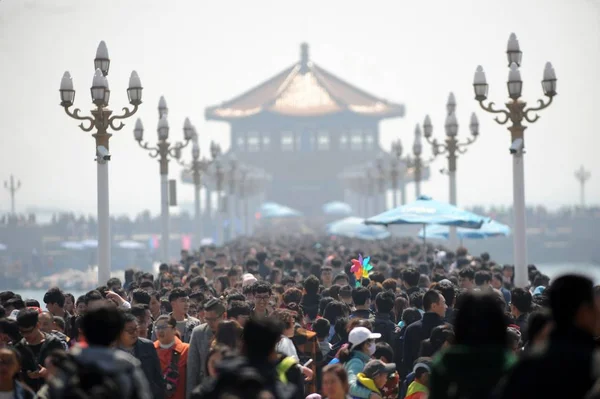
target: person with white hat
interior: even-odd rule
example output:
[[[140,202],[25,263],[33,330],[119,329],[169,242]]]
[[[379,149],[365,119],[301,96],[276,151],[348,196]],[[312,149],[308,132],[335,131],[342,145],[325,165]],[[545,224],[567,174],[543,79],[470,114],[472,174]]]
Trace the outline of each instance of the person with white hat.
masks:
[[[340,363],[342,363],[348,374],[348,381],[350,388],[350,396],[355,398],[374,399],[382,398],[378,394],[358,384],[357,375],[362,372],[366,364],[375,352],[376,347],[375,340],[382,337],[380,333],[373,333],[365,327],[356,327],[350,331],[348,339],[348,346],[340,351],[339,357]]]

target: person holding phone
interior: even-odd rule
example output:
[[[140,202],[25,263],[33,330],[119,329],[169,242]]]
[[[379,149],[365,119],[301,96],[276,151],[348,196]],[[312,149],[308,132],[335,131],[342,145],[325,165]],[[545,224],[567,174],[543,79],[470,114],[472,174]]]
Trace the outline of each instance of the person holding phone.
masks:
[[[54,350],[64,350],[61,340],[51,334],[46,334],[40,330],[39,314],[37,310],[30,308],[20,310],[17,316],[17,324],[19,331],[23,338],[15,345],[15,349],[21,354],[21,373],[22,381],[33,390],[37,392],[44,383],[44,379],[47,374],[46,368],[42,366],[47,356]]]

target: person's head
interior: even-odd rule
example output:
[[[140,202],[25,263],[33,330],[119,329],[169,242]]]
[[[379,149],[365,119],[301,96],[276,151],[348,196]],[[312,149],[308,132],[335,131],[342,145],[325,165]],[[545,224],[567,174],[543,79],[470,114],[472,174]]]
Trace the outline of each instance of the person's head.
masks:
[[[218,344],[222,344],[227,346],[233,350],[240,350],[242,342],[242,335],[243,329],[237,321],[233,320],[223,320],[219,322],[215,335],[215,342]]]
[[[174,285],[173,286],[174,282],[173,277],[172,275],[168,273],[164,273],[161,277],[159,281],[160,281],[160,288],[164,288],[169,290],[173,289]]]
[[[507,340],[506,327],[507,327],[502,306],[499,303],[495,294],[472,293],[470,292],[464,296],[457,314],[455,324],[455,340],[456,344],[474,347],[479,347],[488,346],[505,348]]]
[[[282,335],[286,336],[286,337],[290,338],[294,336],[294,331],[296,319],[296,313],[287,309],[275,309],[270,316],[276,320],[281,323],[282,331]]]
[[[460,286],[461,288],[470,289],[474,288],[474,283],[475,273],[473,269],[469,267],[463,267],[459,272],[459,278]]]
[[[341,317],[347,317],[349,313],[349,309],[343,302],[332,300],[325,308],[323,314],[323,318],[326,318],[329,322],[334,324],[337,319]]]
[[[448,308],[453,308],[454,306],[456,295],[456,288],[449,280],[445,279],[436,284],[434,289],[440,292],[446,301]]]
[[[64,310],[72,315],[74,310],[75,304],[75,300],[74,296],[70,293],[65,293],[65,299]]]
[[[240,301],[234,300],[236,301],[232,301],[228,304],[227,311],[227,316],[230,320],[234,320],[243,327],[249,318],[251,314],[252,310],[249,304],[245,301]]]
[[[160,299],[160,293],[154,290],[149,292],[150,297],[150,301],[148,306],[151,313],[154,317],[158,316],[160,313],[161,304]]]
[[[496,272],[498,273],[494,273],[492,276],[491,284],[493,288],[497,289],[501,289],[503,286],[504,281],[502,273]]]
[[[431,358],[427,357],[419,357],[415,362],[413,367],[413,371],[415,375],[415,380],[422,384],[422,385],[429,386],[429,377],[431,370],[432,362]]]
[[[319,341],[323,341],[327,339],[329,335],[330,331],[330,327],[331,325],[329,321],[327,319],[323,318],[318,318],[313,324],[313,330],[316,334],[317,338]]]
[[[177,323],[175,319],[171,316],[165,315],[160,315],[154,323],[154,331],[156,332],[156,336],[160,343],[164,345],[168,345],[174,342],[176,334],[176,327]]]
[[[421,355],[426,356],[433,357],[437,352],[450,346],[454,344],[454,338],[455,340],[454,332],[450,326],[446,324],[444,324],[434,328],[431,332],[430,337],[422,342],[421,347]]]
[[[271,285],[267,282],[263,281],[259,281],[255,283],[254,282],[252,291],[253,293],[255,305],[255,311],[260,312],[265,312],[272,294],[272,289]]]
[[[402,280],[405,288],[407,289],[415,287],[417,287],[419,283],[420,275],[419,271],[416,269],[411,267],[406,269],[402,272]]]
[[[108,347],[114,344],[119,338],[125,326],[125,319],[123,313],[117,309],[106,305],[101,305],[88,310],[81,320],[81,329],[87,342],[91,346],[97,346]]]
[[[378,293],[375,300],[375,305],[378,313],[391,314],[392,310],[394,309],[394,305],[395,297],[393,293],[389,291],[383,291]]]
[[[48,290],[44,296],[43,300],[49,312],[53,314],[62,315],[63,310],[65,302],[65,296],[63,292],[57,287],[53,287]]]
[[[392,278],[388,278],[383,281],[382,286],[384,290],[389,291],[393,293],[395,293],[397,288],[397,282],[396,280]]]
[[[446,301],[443,295],[442,295],[436,290],[433,289],[426,292],[423,297],[423,308],[425,312],[430,312],[434,313],[443,318],[445,316],[447,308]]]
[[[39,315],[38,319],[39,319],[40,330],[45,333],[51,333],[53,329],[53,324],[54,322],[52,314],[49,312],[43,312]]]
[[[0,348],[8,346],[11,344],[15,344],[20,341],[22,337],[19,331],[19,328],[16,321],[4,318],[0,320]]]
[[[109,289],[109,290],[114,291],[115,289],[119,289],[122,288],[122,283],[120,279],[115,277],[113,277],[109,279],[106,284]]]
[[[27,342],[33,342],[40,336],[40,331],[39,314],[37,310],[30,308],[20,310],[18,314],[16,319],[18,328],[20,333]]]
[[[356,287],[352,292],[352,296],[353,302],[356,307],[365,309],[370,306],[370,291],[365,287]]]
[[[217,331],[218,325],[226,316],[226,309],[224,304],[220,300],[216,298],[212,298],[205,303],[204,308],[205,314],[204,319],[214,334]]]
[[[283,302],[286,305],[291,303],[295,303],[297,304],[301,303],[302,298],[303,294],[301,290],[297,288],[289,288],[284,292],[282,296]]]
[[[59,316],[53,316],[53,329],[62,333],[66,332],[65,331],[65,328],[66,326],[64,318],[63,318]]]
[[[25,303],[25,307],[34,307],[42,309],[41,308],[40,304],[37,300],[33,299],[27,299],[23,302]]]
[[[349,350],[352,351],[360,351],[365,353],[370,356],[374,354],[376,348],[375,344],[375,340],[381,338],[381,334],[377,333],[373,333],[365,327],[354,327],[350,332],[348,337],[349,345],[350,343]]]
[[[123,330],[120,335],[119,342],[120,345],[127,348],[133,347],[139,338],[139,328],[138,324],[137,319],[129,310],[123,314],[125,321],[125,325]]]
[[[189,309],[189,298],[187,293],[184,289],[178,288],[174,288],[169,294],[169,302],[171,305],[172,311],[174,315],[180,317],[186,315]]]
[[[512,351],[513,353],[517,354],[521,351],[522,343],[522,334],[517,328],[508,326],[507,329],[507,344],[508,350]]]
[[[147,305],[138,304],[131,307],[131,312],[136,318],[138,326],[138,333],[140,337],[146,338],[148,334],[148,328],[151,322],[151,315],[149,309]]]
[[[353,288],[348,285],[344,285],[346,286],[341,286],[339,292],[338,296],[342,302],[349,306],[353,305],[352,293],[352,289]]]
[[[135,289],[132,293],[132,299],[131,303],[132,305],[141,304],[146,305],[150,305],[151,298],[150,293],[142,289],[137,288],[139,289]]]
[[[314,296],[318,294],[320,283],[319,279],[315,276],[313,275],[309,275],[304,281],[304,289],[307,295]]]
[[[394,352],[390,344],[386,342],[376,342],[376,349],[374,355],[373,353],[373,358],[378,359],[385,363],[392,363],[394,358]]]
[[[512,316],[518,317],[522,314],[530,313],[531,309],[532,301],[532,297],[531,293],[527,290],[522,288],[514,288],[511,292],[511,297],[510,308]]]
[[[0,383],[5,384],[14,381],[19,372],[21,368],[21,361],[19,353],[15,349],[7,347],[3,347],[5,348],[0,348]]]
[[[475,273],[475,277],[474,280],[477,287],[482,288],[486,288],[490,285],[492,277],[490,272],[485,270],[480,270]]]
[[[335,285],[344,286],[349,284],[349,280],[348,275],[344,273],[339,273],[341,274],[336,275],[333,281],[334,286]]]
[[[252,317],[245,325],[243,333],[243,353],[249,358],[259,361],[265,361],[275,355],[275,348],[283,332],[282,327],[280,322],[272,318],[256,317]]]
[[[192,293],[199,292],[204,288],[207,286],[206,281],[204,277],[198,276],[193,278],[189,281],[189,287]]]
[[[85,295],[86,312],[97,307],[99,307],[105,305],[105,300],[101,293],[100,292],[96,290],[92,290]]]
[[[84,315],[87,307],[86,304],[86,295],[82,295],[77,298],[75,305],[74,314],[79,315]]]
[[[561,330],[573,326],[592,334],[596,334],[597,327],[598,311],[594,299],[593,284],[588,278],[576,275],[565,275],[554,280],[550,287],[550,308],[552,312],[556,329]]]
[[[322,385],[323,397],[326,397],[330,399],[345,399],[349,393],[349,386],[347,373],[345,369],[340,363],[325,366],[322,372]]]
[[[421,314],[418,309],[413,307],[405,308],[402,314],[402,321],[404,322],[404,326],[408,326],[412,324],[417,321],[421,320],[422,318]]]
[[[229,283],[229,279],[225,276],[220,276],[215,279],[215,280],[213,285],[217,294],[219,295],[223,293],[230,286]]]
[[[330,286],[333,282],[333,270],[331,266],[324,266],[320,268],[320,274],[321,280],[325,286]]]
[[[374,382],[375,386],[380,389],[384,387],[388,380],[391,374],[395,373],[396,369],[396,365],[393,363],[389,363],[387,364],[377,359],[375,360],[371,360],[367,362],[363,370],[363,374]]]

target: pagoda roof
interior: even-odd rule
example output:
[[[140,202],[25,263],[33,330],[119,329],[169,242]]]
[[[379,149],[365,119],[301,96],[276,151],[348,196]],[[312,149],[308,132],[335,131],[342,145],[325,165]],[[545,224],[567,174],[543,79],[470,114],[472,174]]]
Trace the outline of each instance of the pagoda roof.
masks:
[[[345,112],[381,119],[404,116],[405,110],[404,105],[389,102],[368,93],[354,86],[322,68],[310,60],[308,54],[308,44],[302,44],[300,61],[284,70],[275,76],[235,98],[216,106],[208,107],[206,111],[206,119],[231,121],[266,113],[294,117],[308,117],[323,116]]]

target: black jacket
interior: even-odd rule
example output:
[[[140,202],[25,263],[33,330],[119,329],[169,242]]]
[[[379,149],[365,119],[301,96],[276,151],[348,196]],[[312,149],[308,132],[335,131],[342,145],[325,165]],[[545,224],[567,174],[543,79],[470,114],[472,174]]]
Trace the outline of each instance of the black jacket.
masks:
[[[381,334],[380,340],[389,344],[394,348],[395,334],[400,331],[399,327],[393,322],[390,315],[381,313],[376,313],[374,318],[373,327],[373,332]]]
[[[134,357],[140,361],[142,370],[149,383],[150,390],[154,399],[162,399],[165,395],[165,390],[164,381],[157,352],[152,341],[144,338],[139,338],[134,346]]]
[[[23,382],[34,391],[37,392],[45,382],[43,378],[35,379],[29,378],[27,371],[33,372],[38,370],[40,366],[44,366],[45,360],[52,351],[57,350],[65,351],[65,349],[61,340],[54,335],[43,333],[45,337],[38,355],[36,356],[27,344],[24,338],[15,345],[15,349],[21,354],[21,377]]]
[[[407,327],[404,338],[403,363],[406,370],[412,370],[414,361],[417,359],[422,341],[429,338],[432,330],[438,326],[444,324],[444,320],[438,315],[432,312],[425,312],[423,316],[422,320],[416,322]]]
[[[552,334],[549,341],[544,347],[534,348],[520,360],[503,385],[502,398],[510,399],[533,398],[583,398],[592,387],[598,376],[594,374],[594,370],[598,370],[598,363],[599,354],[595,347],[593,336],[575,327],[569,327],[555,330]]]
[[[375,318],[374,314],[369,310],[363,309],[356,309],[350,316],[350,318],[359,318],[368,320],[372,323],[374,322]]]

